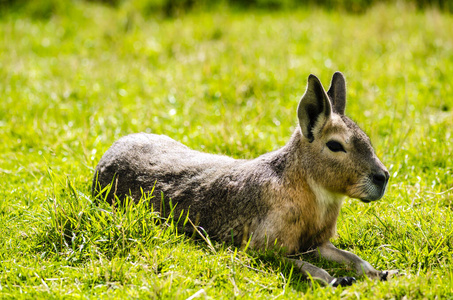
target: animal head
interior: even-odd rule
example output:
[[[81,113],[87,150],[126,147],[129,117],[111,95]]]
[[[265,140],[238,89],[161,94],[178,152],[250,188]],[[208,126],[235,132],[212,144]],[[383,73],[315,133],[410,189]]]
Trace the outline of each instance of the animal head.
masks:
[[[353,198],[358,198],[364,202],[368,202],[380,199],[384,195],[389,177],[388,171],[376,155],[368,137],[353,121],[344,115],[346,102],[346,85],[343,73],[337,72],[333,75],[330,89],[326,92],[318,78],[313,75],[309,76],[306,92],[302,97],[297,110],[301,132],[303,133],[302,142],[305,160],[304,164],[308,170],[308,174],[315,182],[331,192],[346,195]]]

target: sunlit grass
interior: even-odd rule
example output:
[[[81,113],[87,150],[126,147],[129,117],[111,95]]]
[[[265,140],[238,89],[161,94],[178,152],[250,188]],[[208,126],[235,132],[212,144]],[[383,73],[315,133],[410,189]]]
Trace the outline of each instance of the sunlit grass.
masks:
[[[0,21],[0,261],[0,296],[57,298],[71,295],[90,298],[131,297],[186,298],[198,292],[201,297],[216,298],[324,297],[411,298],[453,297],[452,247],[453,233],[452,190],[453,66],[453,17],[436,11],[416,11],[406,6],[378,6],[361,15],[309,10],[269,12],[217,10],[210,12],[193,12],[178,19],[147,18],[126,5],[116,9],[94,4],[81,3],[64,13],[42,21],[7,14]],[[90,192],[93,169],[106,149],[120,136],[141,131],[165,134],[195,149],[250,159],[284,145],[297,124],[296,107],[310,73],[316,74],[327,87],[333,71],[344,72],[348,82],[348,103],[346,111],[370,136],[377,152],[391,172],[390,188],[384,199],[374,204],[364,204],[352,199],[345,202],[338,224],[338,238],[333,242],[340,247],[353,251],[380,269],[400,269],[405,275],[383,283],[361,279],[352,287],[334,290],[310,285],[274,254],[243,253],[227,245],[214,245],[213,249],[178,233],[171,222],[161,221],[144,204],[119,213],[106,204],[94,204]],[[321,262],[331,273],[342,275],[351,272],[340,265]]]

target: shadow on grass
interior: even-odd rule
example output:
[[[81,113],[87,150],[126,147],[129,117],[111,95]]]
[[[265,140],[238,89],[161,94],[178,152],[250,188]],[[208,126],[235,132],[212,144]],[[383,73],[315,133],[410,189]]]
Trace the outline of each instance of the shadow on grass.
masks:
[[[286,259],[286,257],[281,250],[261,250],[247,249],[244,251],[240,248],[224,242],[220,243],[216,242],[214,247],[221,252],[228,248],[232,253],[240,253],[240,256],[246,256],[247,265],[240,261],[243,267],[250,269],[258,273],[267,273],[270,275],[280,274],[284,282],[284,285],[292,289],[297,292],[305,293],[311,290],[315,290],[321,287],[329,288],[323,283],[312,278],[305,276],[296,266]],[[335,277],[344,277],[346,276],[355,277],[356,275],[354,271],[346,265],[329,261],[323,258],[317,258],[311,253],[304,253],[306,254],[294,255],[289,256],[293,259],[299,259],[326,270],[329,274]],[[213,242],[211,242],[207,236],[200,237],[199,235],[188,235],[189,239],[206,252],[211,252]],[[205,243],[207,239],[209,244]]]
[[[264,251],[248,250],[248,254],[254,257],[260,263],[261,268],[270,269],[282,274],[290,287],[299,292],[306,292],[313,288],[315,289],[319,287],[327,287],[321,282],[306,276],[299,270],[297,266],[286,260],[284,255],[278,251],[268,250]],[[354,272],[346,266],[338,263],[332,262],[322,258],[316,258],[313,254],[307,253],[306,254],[294,255],[289,256],[293,259],[298,259],[308,263],[312,264],[325,270],[331,275],[336,277],[355,276]]]

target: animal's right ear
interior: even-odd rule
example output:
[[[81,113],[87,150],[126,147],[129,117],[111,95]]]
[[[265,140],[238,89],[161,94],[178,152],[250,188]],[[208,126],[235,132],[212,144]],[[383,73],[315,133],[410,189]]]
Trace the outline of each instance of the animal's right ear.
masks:
[[[318,78],[314,74],[309,74],[306,92],[302,97],[298,106],[297,112],[298,114],[299,122],[303,135],[308,139],[310,143],[314,141],[314,129],[321,128],[325,124],[332,114],[332,110],[329,98]]]
[[[335,72],[332,78],[331,85],[327,93],[331,100],[333,105],[333,110],[337,113],[344,116],[346,101],[346,84],[345,79],[342,73],[337,71],[338,72]]]

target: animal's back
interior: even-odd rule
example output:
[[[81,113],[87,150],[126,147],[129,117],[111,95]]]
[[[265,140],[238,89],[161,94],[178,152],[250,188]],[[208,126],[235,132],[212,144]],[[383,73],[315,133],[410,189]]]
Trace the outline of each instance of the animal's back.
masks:
[[[174,184],[179,186],[186,181],[202,173],[207,175],[235,164],[239,161],[229,157],[198,152],[164,135],[138,133],[122,137],[110,147],[101,159],[96,169],[96,175],[94,179],[93,190],[96,186],[96,179],[102,187],[112,183],[112,189],[119,198],[130,195],[137,201],[141,196],[140,187],[147,192],[156,184],[161,185]],[[113,198],[113,193],[108,197]]]

